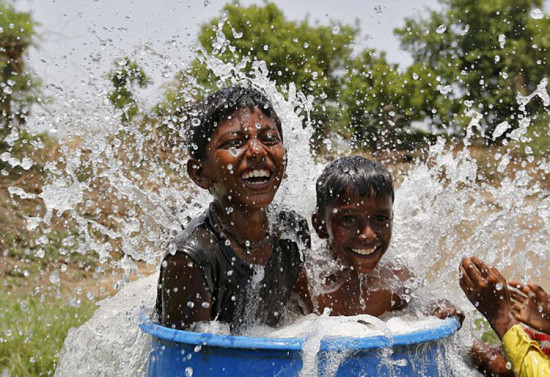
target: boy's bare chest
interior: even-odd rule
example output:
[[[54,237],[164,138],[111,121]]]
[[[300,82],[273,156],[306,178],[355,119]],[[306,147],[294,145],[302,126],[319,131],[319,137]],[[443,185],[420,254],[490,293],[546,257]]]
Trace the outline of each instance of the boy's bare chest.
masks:
[[[320,308],[332,308],[331,315],[345,315],[347,316],[361,314],[367,314],[375,316],[379,316],[386,312],[391,310],[395,303],[395,300],[399,298],[388,289],[361,289],[359,282],[345,283],[336,291],[324,294],[318,295],[318,303]]]

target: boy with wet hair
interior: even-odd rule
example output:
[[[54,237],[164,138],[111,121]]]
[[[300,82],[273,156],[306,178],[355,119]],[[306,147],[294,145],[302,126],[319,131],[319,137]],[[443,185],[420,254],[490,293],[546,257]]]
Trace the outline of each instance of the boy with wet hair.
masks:
[[[228,323],[233,333],[239,333],[248,325],[257,323],[274,326],[280,323],[291,293],[302,267],[301,249],[309,245],[309,234],[306,222],[290,211],[276,210],[269,207],[284,176],[286,164],[286,152],[282,142],[282,131],[279,119],[268,100],[254,88],[230,87],[208,96],[197,108],[197,117],[191,120],[187,172],[195,184],[212,195],[213,201],[204,213],[191,221],[183,233],[176,237],[171,246],[171,250],[162,261],[157,298],[157,311],[160,323],[173,328],[193,328],[193,324],[214,320]]]
[[[329,256],[327,262],[316,261],[306,264],[309,288],[300,290],[308,311],[320,314],[329,308],[331,315],[352,315],[365,314],[380,316],[386,312],[404,308],[407,303],[408,290],[406,283],[413,276],[406,267],[382,259],[390,244],[392,234],[393,216],[394,188],[392,176],[386,168],[377,162],[358,156],[340,158],[326,166],[316,183],[317,205],[316,211],[312,216],[312,223],[319,237],[328,241]],[[431,313],[441,318],[460,314],[451,304],[441,302],[432,306]]]
[[[220,90],[209,96],[206,100],[199,103],[196,108],[197,116],[191,119],[190,125],[187,129],[188,133],[189,155],[194,159],[201,160],[206,157],[206,147],[220,120],[235,113],[237,109],[248,107],[250,110],[256,107],[260,109],[266,117],[271,118],[276,127],[282,142],[283,140],[283,134],[281,122],[268,99],[258,91],[250,88],[240,87],[229,87]]]

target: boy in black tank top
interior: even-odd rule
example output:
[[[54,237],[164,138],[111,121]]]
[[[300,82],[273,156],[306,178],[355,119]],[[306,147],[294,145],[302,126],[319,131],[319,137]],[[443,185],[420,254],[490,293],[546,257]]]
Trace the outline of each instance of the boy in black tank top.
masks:
[[[189,140],[190,158],[187,165],[188,175],[198,186],[209,191],[214,198],[208,210],[199,217],[192,220],[184,232],[173,241],[175,253],[168,253],[162,262],[157,299],[157,313],[161,324],[178,329],[185,329],[198,322],[217,320],[229,323],[233,333],[240,333],[247,325],[259,323],[274,326],[281,322],[288,301],[302,267],[302,250],[310,244],[307,222],[292,212],[267,208],[271,203],[284,175],[286,159],[280,120],[267,99],[259,92],[251,88],[231,87],[214,93],[198,106],[198,116],[191,121]]]

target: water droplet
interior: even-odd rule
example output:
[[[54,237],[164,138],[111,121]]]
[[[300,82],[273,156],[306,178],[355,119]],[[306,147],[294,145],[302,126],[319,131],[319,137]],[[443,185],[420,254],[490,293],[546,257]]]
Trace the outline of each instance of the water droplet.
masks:
[[[440,25],[439,25],[436,30],[436,33],[441,34],[445,32],[447,28],[446,25],[442,25],[444,24]]]
[[[264,45],[263,48],[264,51],[268,51],[269,47],[268,45]]]
[[[503,284],[501,283],[497,283],[495,286],[496,291],[501,291],[503,288]]]
[[[192,377],[193,375],[193,368],[191,367],[186,367],[185,372],[186,377]]]
[[[194,118],[191,120],[191,124],[194,128],[195,127],[199,126],[201,122],[200,121],[198,118]]]
[[[192,308],[194,308],[195,305],[194,302],[190,301],[187,302],[187,307]]]
[[[206,309],[210,307],[210,303],[208,302],[202,302],[201,306]]]
[[[55,285],[58,286],[60,285],[60,281],[59,272],[58,270],[54,270],[50,273],[49,280],[50,282]]]
[[[536,19],[540,19],[544,18],[544,14],[541,9],[536,8],[532,10],[531,10],[530,14],[531,18]]]
[[[340,31],[340,26],[338,25],[334,25],[332,28],[332,33],[334,34],[338,34]]]
[[[234,29],[232,29],[232,34],[235,39],[239,39],[242,38],[243,34],[242,32],[238,32]]]
[[[233,270],[228,270],[227,272],[227,276],[232,276],[234,272]]]
[[[417,80],[419,77],[420,76],[416,73],[413,73],[412,76],[414,80]]]
[[[61,244],[66,247],[70,247],[74,245],[75,241],[73,237],[71,236],[64,238]]]
[[[168,246],[168,250],[169,254],[174,255],[175,255],[177,251],[177,247],[175,243],[171,242]]]
[[[500,48],[504,48],[506,41],[506,36],[504,34],[500,34],[498,37],[498,41],[500,45]]]

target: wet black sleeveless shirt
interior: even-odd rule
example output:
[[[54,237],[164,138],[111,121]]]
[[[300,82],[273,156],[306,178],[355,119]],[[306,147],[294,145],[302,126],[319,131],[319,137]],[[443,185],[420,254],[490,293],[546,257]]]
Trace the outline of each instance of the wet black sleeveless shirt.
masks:
[[[273,327],[281,322],[294,285],[302,268],[303,260],[302,255],[304,248],[310,248],[310,238],[307,222],[292,211],[279,211],[269,218],[273,221],[272,231],[274,235],[272,252],[265,266],[249,265],[237,256],[226,238],[214,227],[210,207],[206,212],[191,221],[185,230],[173,240],[177,253],[184,253],[199,266],[213,299],[211,319],[229,323],[233,333],[238,333],[247,326],[253,324],[265,324]],[[159,279],[156,308],[159,318],[161,318],[162,302],[161,287]]]

